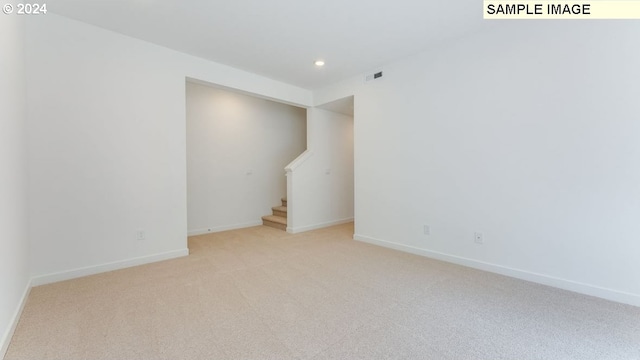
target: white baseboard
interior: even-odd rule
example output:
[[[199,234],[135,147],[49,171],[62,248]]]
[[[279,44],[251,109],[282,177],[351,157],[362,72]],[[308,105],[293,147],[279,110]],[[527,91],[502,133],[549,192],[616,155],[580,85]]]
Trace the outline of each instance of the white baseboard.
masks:
[[[32,278],[31,282],[32,286],[36,286],[67,280],[100,273],[146,264],[181,257],[189,255],[189,251],[187,248],[146,256],[108,263],[66,271],[56,273],[37,276]]]
[[[462,257],[452,255],[387,241],[370,237],[364,235],[354,234],[354,240],[360,241],[418,255],[464,266],[520,279],[592,296],[640,307],[640,295],[636,294],[628,293],[569,280],[512,268]]]
[[[342,224],[347,223],[354,221],[354,218],[348,218],[318,224],[299,227],[287,227],[287,232],[293,234],[323,228]]]
[[[26,286],[21,299],[17,307],[11,320],[10,326],[5,332],[0,340],[0,359],[4,359],[9,346],[11,340],[15,331],[25,305],[33,283],[29,281]]]
[[[224,231],[239,229],[256,226],[262,225],[262,221],[255,221],[251,222],[224,226],[219,226],[201,229],[189,230],[188,232],[188,236],[194,236]]]

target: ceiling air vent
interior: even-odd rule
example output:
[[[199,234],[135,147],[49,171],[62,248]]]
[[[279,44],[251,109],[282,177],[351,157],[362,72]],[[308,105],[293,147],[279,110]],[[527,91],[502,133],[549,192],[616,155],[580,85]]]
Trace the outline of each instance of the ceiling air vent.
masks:
[[[374,80],[380,79],[383,75],[383,71],[378,71],[378,72],[371,74],[365,76],[365,82],[368,82]]]

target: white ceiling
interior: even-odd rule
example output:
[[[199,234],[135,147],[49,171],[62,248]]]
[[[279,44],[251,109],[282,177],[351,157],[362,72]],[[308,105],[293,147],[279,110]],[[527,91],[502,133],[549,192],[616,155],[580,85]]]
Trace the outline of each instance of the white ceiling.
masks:
[[[395,60],[417,53],[440,42],[477,30],[482,24],[482,2],[477,0],[192,0],[47,0],[49,11],[173,49],[309,89],[313,89],[369,71]],[[326,59],[326,66],[320,70],[312,64],[319,58]]]

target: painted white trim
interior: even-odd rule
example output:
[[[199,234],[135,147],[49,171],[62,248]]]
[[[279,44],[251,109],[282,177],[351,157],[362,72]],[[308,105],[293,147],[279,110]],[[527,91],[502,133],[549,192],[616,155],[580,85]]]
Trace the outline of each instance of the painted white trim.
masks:
[[[32,281],[30,280],[27,284],[22,297],[11,320],[10,326],[3,335],[0,341],[0,359],[4,359],[9,346],[11,340],[16,329],[18,323],[20,319],[32,286]]]
[[[188,231],[188,236],[194,236],[225,231],[245,228],[262,225],[262,221],[255,221],[251,222],[231,225],[211,227],[212,228],[200,229],[192,230]]]
[[[72,279],[126,268],[160,261],[172,259],[189,255],[189,251],[187,248],[178,250],[146,256],[92,266],[55,273],[37,276],[33,277],[31,281],[32,286],[36,286]]]
[[[355,240],[414,254],[460,265],[524,280],[554,287],[587,295],[636,306],[640,306],[640,295],[623,292],[616,290],[573,281],[546,275],[503,266],[448,254],[409,246],[354,233],[353,239]]]
[[[299,227],[295,228],[291,227],[287,227],[287,232],[294,234],[307,231],[314,230],[327,227],[348,223],[354,221],[354,218],[348,218],[318,224]]]
[[[314,152],[308,149],[307,149],[295,159],[285,167],[285,171],[286,173],[290,173],[292,172],[313,156]]]

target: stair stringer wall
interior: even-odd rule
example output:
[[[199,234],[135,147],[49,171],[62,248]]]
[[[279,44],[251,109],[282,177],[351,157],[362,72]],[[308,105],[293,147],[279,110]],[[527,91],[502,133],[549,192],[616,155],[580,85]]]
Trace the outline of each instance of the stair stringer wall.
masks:
[[[285,168],[287,175],[288,221],[287,232],[295,233],[352,221],[354,216],[353,159],[353,117],[317,108],[308,108],[307,113],[307,150]]]

